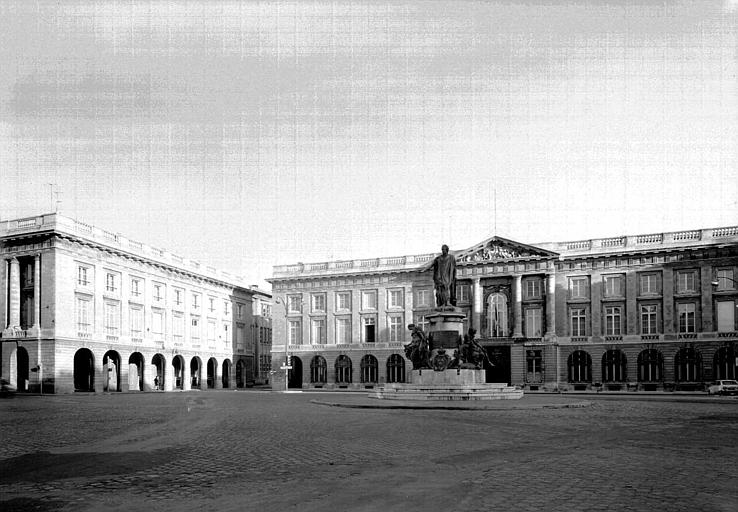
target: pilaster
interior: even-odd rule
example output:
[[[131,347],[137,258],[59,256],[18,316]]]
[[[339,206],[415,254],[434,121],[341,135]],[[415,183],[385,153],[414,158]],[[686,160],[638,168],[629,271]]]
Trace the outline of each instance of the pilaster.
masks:
[[[550,337],[555,336],[556,332],[555,319],[556,319],[555,302],[556,280],[556,275],[552,272],[546,276],[546,329],[545,336]]]
[[[481,331],[483,307],[483,292],[481,284],[481,277],[476,277],[472,279],[473,306],[472,313],[472,326],[481,336]]]
[[[514,327],[513,334],[514,338],[523,338],[522,327],[522,275],[515,275],[513,282],[514,307],[513,314]]]

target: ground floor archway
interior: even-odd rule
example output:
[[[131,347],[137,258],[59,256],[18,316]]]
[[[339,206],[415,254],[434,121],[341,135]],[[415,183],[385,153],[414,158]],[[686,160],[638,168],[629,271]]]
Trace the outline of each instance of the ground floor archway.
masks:
[[[121,358],[118,352],[110,350],[103,357],[103,391],[116,392],[121,390],[121,381],[120,377],[121,369]]]
[[[222,388],[226,389],[230,387],[231,369],[231,365],[232,365],[230,360],[227,359],[223,361],[222,366],[221,378]]]
[[[161,390],[165,389],[165,369],[166,365],[165,358],[160,354],[155,354],[152,359],[151,363],[155,369],[155,375],[153,381],[155,391],[156,390]]]
[[[180,390],[184,389],[185,369],[185,364],[184,359],[180,354],[174,357],[172,362],[174,373],[174,389],[178,389]]]
[[[29,356],[27,351],[23,346],[19,346],[14,351],[10,359],[10,381],[15,385],[18,392],[26,392],[29,388],[29,377],[30,373],[29,362]]]
[[[215,388],[217,368],[218,367],[217,362],[214,358],[209,358],[207,364],[207,380],[206,385],[207,389],[211,389]]]
[[[128,372],[128,391],[144,391],[144,356],[139,352],[133,352],[129,358],[128,365],[129,365]]]
[[[90,392],[94,391],[94,358],[92,353],[89,349],[83,348],[75,352],[74,361],[74,387],[75,391],[86,392]]]
[[[302,388],[302,378],[303,368],[302,362],[300,358],[296,356],[292,356],[292,360],[291,363],[292,369],[288,371],[288,388]]]
[[[202,365],[201,361],[199,357],[196,356],[191,359],[190,364],[190,380],[192,389],[196,389],[201,387],[201,373]]]

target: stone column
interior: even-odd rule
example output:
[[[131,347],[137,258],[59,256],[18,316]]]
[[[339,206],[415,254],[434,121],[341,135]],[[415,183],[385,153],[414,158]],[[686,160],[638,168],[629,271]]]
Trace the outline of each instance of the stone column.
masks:
[[[20,269],[18,260],[15,257],[10,260],[10,270],[9,289],[10,293],[9,302],[9,314],[8,327],[20,327]]]
[[[514,310],[513,314],[514,320],[513,338],[519,338],[523,337],[522,328],[522,276],[517,274],[514,278],[513,288],[514,298]]]
[[[483,308],[483,293],[481,285],[481,278],[477,277],[473,279],[473,305],[471,325],[481,337],[481,332]]]
[[[40,254],[36,254],[34,262],[34,318],[33,329],[37,331],[37,333],[40,328]]]
[[[551,273],[546,276],[546,324],[545,336],[555,336],[555,297],[556,277],[554,273]]]

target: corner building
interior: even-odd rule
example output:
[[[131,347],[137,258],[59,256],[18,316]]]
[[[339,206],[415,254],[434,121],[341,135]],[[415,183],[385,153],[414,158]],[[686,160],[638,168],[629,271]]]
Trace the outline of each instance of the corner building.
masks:
[[[242,283],[242,279],[165,251],[57,214],[52,214],[0,222],[0,275],[1,373],[18,390],[62,393],[77,391],[98,392],[238,388],[257,382],[269,371],[271,348],[266,341],[271,340],[270,294]]]
[[[466,249],[453,251],[457,262],[457,305],[466,315],[464,330],[472,326],[494,365],[486,368],[487,382],[505,382],[531,390],[675,390],[702,390],[708,381],[736,377],[738,329],[738,227],[719,228],[529,245],[496,236]],[[275,363],[272,384],[277,389],[287,386],[297,388],[370,388],[388,382],[404,382],[412,366],[402,347],[411,340],[406,324],[415,323],[427,329],[426,315],[435,307],[431,265],[435,254],[275,266],[271,280],[275,297],[273,361],[291,363],[283,369]]]

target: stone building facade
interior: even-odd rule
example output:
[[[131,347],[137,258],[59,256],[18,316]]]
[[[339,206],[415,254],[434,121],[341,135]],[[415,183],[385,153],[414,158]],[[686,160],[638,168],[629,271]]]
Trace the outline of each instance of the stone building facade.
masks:
[[[738,351],[738,286],[738,226],[589,240],[528,245],[496,236],[466,249],[453,251],[457,262],[457,306],[467,315],[465,328],[474,327],[494,366],[487,366],[487,382],[504,382],[530,389],[610,389],[633,390],[703,389],[706,381],[735,377]],[[411,368],[402,347],[410,341],[409,323],[427,327],[425,316],[435,307],[431,265],[436,254],[276,266],[271,279],[275,301],[273,360],[291,363],[274,374],[273,387],[283,388],[287,377],[289,387],[369,388],[389,382],[404,381]]]
[[[99,392],[238,388],[258,382],[261,371],[259,356],[272,350],[256,337],[257,327],[271,329],[271,321],[261,315],[262,308],[270,307],[270,293],[242,284],[242,279],[165,251],[57,214],[53,214],[0,222],[0,278],[1,372],[20,391],[40,391],[61,393],[77,391]]]

